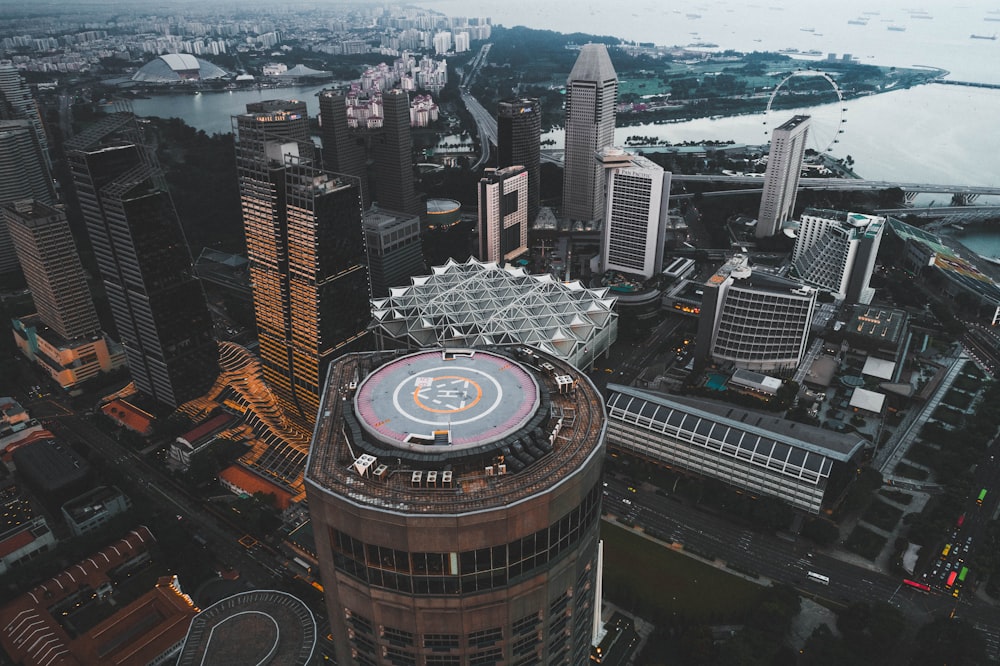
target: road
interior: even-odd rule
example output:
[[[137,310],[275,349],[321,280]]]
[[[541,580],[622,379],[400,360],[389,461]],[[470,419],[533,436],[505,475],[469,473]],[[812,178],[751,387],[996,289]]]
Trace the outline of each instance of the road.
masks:
[[[982,602],[972,593],[956,599],[947,591],[924,592],[903,585],[899,576],[885,574],[833,556],[806,542],[791,542],[733,524],[724,518],[705,511],[676,496],[655,493],[646,485],[632,492],[626,482],[608,478],[603,510],[619,520],[653,532],[662,540],[709,560],[719,567],[761,576],[769,580],[787,584],[840,605],[858,602],[886,602],[896,607],[914,624],[924,624],[932,618],[953,613],[985,629],[988,641],[1000,639],[1000,609]],[[810,571],[829,577],[829,585],[810,581],[805,575]],[[988,515],[989,507],[984,507],[983,516]]]
[[[481,68],[486,61],[492,44],[488,43],[483,45],[467,71],[463,76],[460,88],[462,100],[476,124],[481,153],[478,161],[473,165],[472,170],[476,171],[489,163],[491,155],[491,147],[497,145],[497,122],[494,114],[488,111],[469,93],[469,89],[473,84]]]
[[[191,536],[198,533],[206,539],[208,549],[216,559],[239,568],[250,587],[267,588],[282,574],[280,562],[266,556],[259,548],[251,552],[238,543],[244,532],[221,520],[219,515],[203,506],[202,500],[191,496],[158,468],[153,466],[142,456],[120,444],[83,418],[68,414],[51,420],[46,427],[61,437],[70,436],[85,443],[105,460],[108,465],[123,474],[133,486],[125,492],[146,494],[156,506],[163,506],[168,513],[176,514],[189,523]],[[156,533],[155,524],[150,528]]]

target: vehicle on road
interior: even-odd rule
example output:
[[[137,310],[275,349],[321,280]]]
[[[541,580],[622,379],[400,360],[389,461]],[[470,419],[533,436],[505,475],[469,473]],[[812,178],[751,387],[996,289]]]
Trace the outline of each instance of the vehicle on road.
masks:
[[[983,488],[980,492],[977,499],[977,505],[982,506],[984,502],[985,498],[987,494],[987,489]]]
[[[826,576],[815,572],[809,571],[807,574],[807,578],[812,581],[824,585],[829,585],[830,579]]]

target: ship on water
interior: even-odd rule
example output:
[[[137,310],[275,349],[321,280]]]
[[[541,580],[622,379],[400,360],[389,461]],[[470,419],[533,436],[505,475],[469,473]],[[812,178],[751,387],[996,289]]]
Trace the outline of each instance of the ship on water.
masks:
[[[997,38],[996,34],[990,35],[983,35],[971,34],[970,37],[971,39],[992,40],[996,40]]]

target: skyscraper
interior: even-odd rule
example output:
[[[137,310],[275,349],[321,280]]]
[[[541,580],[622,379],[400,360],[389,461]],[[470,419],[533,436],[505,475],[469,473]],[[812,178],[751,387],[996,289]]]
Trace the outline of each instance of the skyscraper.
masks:
[[[319,106],[321,130],[323,145],[323,165],[326,170],[353,176],[360,180],[362,191],[363,206],[366,211],[371,202],[367,171],[367,154],[363,130],[349,127],[348,122],[346,98],[342,91],[331,90],[323,90],[319,96]]]
[[[371,294],[374,299],[388,296],[390,287],[410,286],[410,276],[422,275],[425,270],[422,251],[421,236],[421,217],[375,209],[364,212],[364,230]]]
[[[44,203],[29,199],[7,204],[0,211],[0,225],[9,226],[11,238],[38,314],[14,319],[15,339],[24,354],[38,363],[62,387],[71,388],[103,371],[110,371],[125,363],[124,354],[120,347],[101,334],[100,325],[65,214]]]
[[[6,221],[37,311],[42,321],[60,336],[68,340],[92,335],[100,330],[100,325],[65,214],[39,201],[24,200],[4,206],[1,219]]]
[[[516,258],[527,252],[528,219],[527,214],[528,174],[524,166],[512,166],[501,169],[486,169],[484,177],[480,180],[478,197],[479,219],[479,256],[480,260],[502,264]]]
[[[589,221],[601,219],[604,212],[604,186],[603,169],[594,156],[598,151],[613,144],[618,81],[605,44],[587,44],[581,47],[579,55],[567,81],[566,102],[565,161],[563,187],[563,216],[572,220]]]
[[[311,429],[319,404],[320,381],[330,359],[360,344],[370,317],[368,284],[364,261],[360,183],[354,178],[331,173],[314,167],[312,142],[297,140],[302,126],[308,127],[308,118],[300,102],[271,101],[248,106],[248,113],[234,117],[236,156],[263,376],[289,417]]]
[[[204,393],[217,375],[217,347],[212,335],[212,323],[200,282],[193,275],[191,256],[163,175],[150,150],[143,144],[141,129],[131,113],[116,113],[104,118],[67,142],[67,153],[79,201],[121,341],[125,347],[131,375],[139,391],[171,409]]]
[[[504,347],[427,349],[402,356],[394,352],[351,354],[333,362],[304,477],[336,658],[341,664],[588,664],[598,599],[601,469],[604,457],[605,413],[600,395],[587,376],[557,357],[524,347]]]
[[[27,120],[0,120],[0,205],[23,199],[31,199],[50,204],[55,203],[55,193],[43,149],[36,126]],[[16,253],[5,224],[0,223],[0,274],[15,272],[18,266]]]
[[[418,215],[422,213],[420,199],[414,188],[409,100],[406,90],[394,89],[382,93],[383,116],[383,130],[372,138],[372,147],[374,159],[375,194],[374,199],[383,209]]]
[[[613,270],[641,276],[647,279],[662,272],[665,235],[668,216],[671,173],[644,157],[630,154],[619,148],[608,147],[599,152],[597,158],[607,171],[607,202],[602,241],[602,263],[604,271]]]
[[[0,119],[15,120],[27,120],[35,130],[46,169],[51,169],[51,164],[48,152],[48,144],[47,137],[36,100],[32,96],[30,89],[24,82],[15,66],[8,60],[1,60],[0,65]]]
[[[497,122],[498,132],[497,140],[498,168],[520,165],[526,168],[528,175],[527,214],[529,223],[533,222],[537,216],[540,208],[540,158],[541,112],[539,99],[531,98],[502,100],[498,106]]]
[[[775,235],[793,214],[797,190],[808,133],[809,116],[797,115],[775,129],[772,133],[762,196],[755,234],[757,238],[765,238]]]
[[[868,287],[887,218],[841,211],[808,209],[801,215],[792,256],[793,273],[808,284],[830,292],[837,298],[854,303],[870,303],[874,292]]]

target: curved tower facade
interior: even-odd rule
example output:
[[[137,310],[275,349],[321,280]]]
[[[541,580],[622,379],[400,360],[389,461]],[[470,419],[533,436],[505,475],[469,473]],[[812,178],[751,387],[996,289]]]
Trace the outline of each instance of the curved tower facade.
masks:
[[[600,395],[587,378],[567,363],[528,347],[497,347],[482,349],[436,349],[407,354],[384,352],[347,355],[331,364],[306,472],[306,485],[330,621],[340,663],[371,664],[511,663],[584,664],[589,658],[595,604],[605,413]]]

